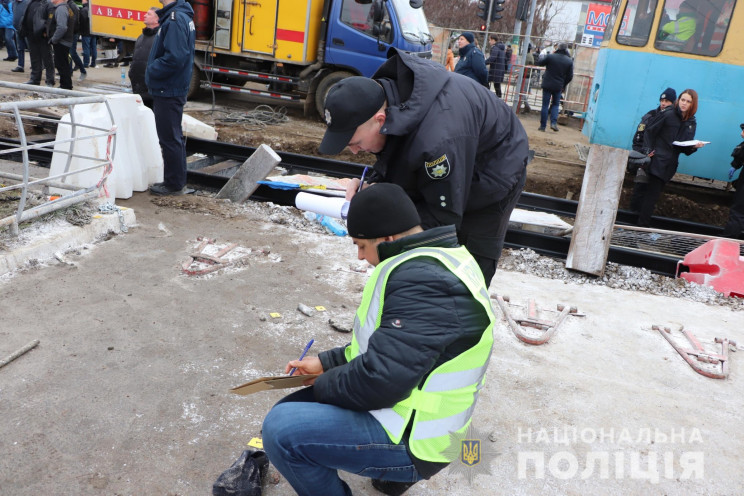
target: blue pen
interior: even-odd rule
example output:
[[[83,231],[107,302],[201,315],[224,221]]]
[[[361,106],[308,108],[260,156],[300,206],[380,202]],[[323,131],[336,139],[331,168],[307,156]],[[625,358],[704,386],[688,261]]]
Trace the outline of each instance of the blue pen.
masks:
[[[305,356],[314,342],[314,339],[311,339],[306,346],[301,355],[298,361],[302,361]],[[297,368],[295,367],[293,368],[292,368],[289,374],[291,376],[296,372]]]
[[[363,171],[358,189],[357,193],[358,192],[360,192],[363,186],[366,174],[368,170],[368,167],[365,167]]]

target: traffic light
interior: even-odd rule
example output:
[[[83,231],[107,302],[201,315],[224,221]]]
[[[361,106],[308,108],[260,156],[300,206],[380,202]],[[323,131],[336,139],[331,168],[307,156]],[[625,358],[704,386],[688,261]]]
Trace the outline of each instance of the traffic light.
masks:
[[[491,14],[491,21],[495,21],[501,19],[502,19],[502,15],[499,14],[504,10],[503,4],[505,3],[505,0],[492,0],[494,1],[494,5]]]
[[[528,0],[519,0],[516,12],[516,19],[523,21],[527,21],[528,17],[529,9],[530,6]]]
[[[480,0],[478,3],[478,12],[477,16],[485,20],[488,19],[488,15],[490,6],[492,0]]]
[[[480,27],[480,31],[484,31],[486,30],[486,26],[485,24],[481,24]]]

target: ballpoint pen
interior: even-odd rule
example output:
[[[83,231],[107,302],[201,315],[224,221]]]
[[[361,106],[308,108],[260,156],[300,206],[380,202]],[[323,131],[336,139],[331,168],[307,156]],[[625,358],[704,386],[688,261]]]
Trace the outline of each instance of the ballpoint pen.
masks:
[[[311,339],[306,346],[303,351],[298,361],[302,361],[305,356],[314,342],[314,339]],[[291,376],[296,372],[297,368],[298,367],[293,367],[295,368],[292,368],[289,374]]]
[[[360,192],[362,189],[364,183],[365,177],[367,173],[368,169],[368,167],[365,167],[361,176],[359,187],[357,192]]]

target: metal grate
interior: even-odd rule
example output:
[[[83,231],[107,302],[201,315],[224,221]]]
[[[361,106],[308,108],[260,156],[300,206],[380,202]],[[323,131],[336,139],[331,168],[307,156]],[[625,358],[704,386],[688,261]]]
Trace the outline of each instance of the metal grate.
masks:
[[[680,233],[640,231],[626,228],[615,227],[612,234],[611,245],[626,248],[671,256],[676,256],[682,258],[690,252],[709,241],[717,238],[712,236],[708,237],[698,235],[692,236],[685,233]],[[744,256],[744,244],[740,243],[740,256]]]

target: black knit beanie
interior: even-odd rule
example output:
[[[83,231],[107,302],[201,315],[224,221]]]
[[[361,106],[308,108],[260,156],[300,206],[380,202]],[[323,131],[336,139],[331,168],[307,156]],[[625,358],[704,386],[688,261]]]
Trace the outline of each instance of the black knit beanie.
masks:
[[[350,236],[359,239],[374,239],[399,234],[421,224],[420,217],[412,201],[400,186],[390,183],[376,183],[364,189],[355,195],[350,202],[347,220],[347,229]]]

